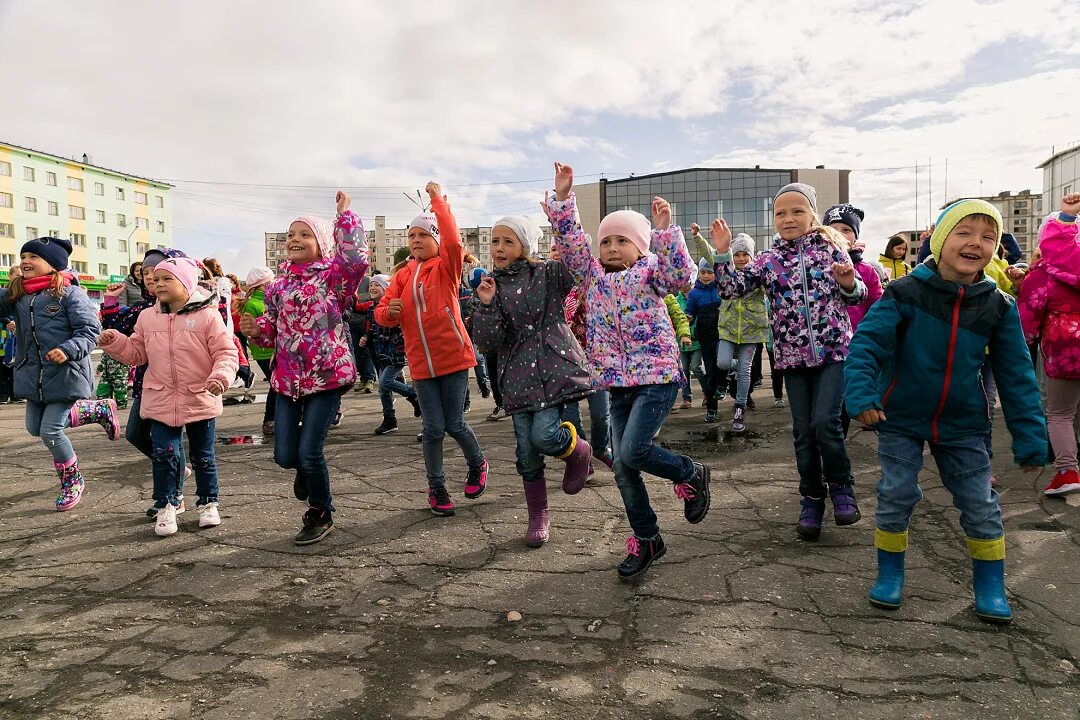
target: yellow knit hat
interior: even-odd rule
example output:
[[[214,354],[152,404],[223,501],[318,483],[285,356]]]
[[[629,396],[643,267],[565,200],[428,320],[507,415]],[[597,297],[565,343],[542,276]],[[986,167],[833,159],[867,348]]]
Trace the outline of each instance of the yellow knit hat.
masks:
[[[945,208],[938,217],[930,241],[931,252],[936,262],[940,260],[941,250],[946,239],[953,230],[965,217],[978,214],[987,215],[993,219],[999,242],[1002,230],[1002,219],[997,209],[987,201],[976,199],[968,199],[955,202]]]

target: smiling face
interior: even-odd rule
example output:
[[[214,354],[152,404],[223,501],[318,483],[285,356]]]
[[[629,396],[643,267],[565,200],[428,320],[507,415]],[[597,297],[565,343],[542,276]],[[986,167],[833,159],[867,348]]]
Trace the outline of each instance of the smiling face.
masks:
[[[438,244],[434,237],[428,232],[420,228],[409,228],[408,235],[408,245],[411,256],[420,260],[425,260],[434,257],[438,254]]]
[[[741,270],[753,259],[749,253],[740,251],[733,254],[732,259],[736,270]]]
[[[901,242],[894,246],[891,251],[891,255],[892,259],[901,260],[905,259],[908,253],[908,246],[906,242]]]
[[[976,281],[980,273],[993,258],[999,239],[997,228],[989,217],[981,215],[970,215],[961,220],[953,229],[944,241],[937,265],[940,274],[945,279],[964,284],[969,284]]]
[[[49,274],[54,270],[50,264],[38,255],[29,252],[25,252],[20,255],[20,262],[19,266],[23,278],[28,280],[37,277]]]
[[[776,198],[774,205],[774,224],[776,230],[784,240],[794,240],[808,233],[814,221],[812,208],[807,198],[798,192],[785,192]]]
[[[379,302],[385,293],[385,291],[381,285],[375,282],[371,282],[369,285],[369,295],[372,301]]]
[[[715,279],[715,272],[710,268],[699,269],[698,278],[701,284],[707,286],[712,284]]]
[[[602,239],[599,246],[600,260],[606,270],[615,272],[627,269],[636,263],[642,256],[640,250],[626,237],[619,235],[612,235]]]
[[[311,227],[302,221],[294,221],[290,226],[287,234],[286,243],[287,259],[292,262],[301,263],[313,262],[318,259],[320,255],[317,237]]]
[[[493,266],[497,269],[503,269],[524,256],[524,248],[514,232],[509,227],[498,225],[492,229],[490,248]]]

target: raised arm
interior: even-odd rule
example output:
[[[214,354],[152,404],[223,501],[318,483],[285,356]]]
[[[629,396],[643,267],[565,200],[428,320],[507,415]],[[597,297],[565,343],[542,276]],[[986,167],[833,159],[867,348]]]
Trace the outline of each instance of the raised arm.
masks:
[[[592,255],[591,249],[592,239],[582,230],[576,204],[576,199],[572,190],[573,180],[573,170],[571,166],[555,163],[555,183],[556,191],[554,195],[545,195],[545,200],[542,206],[550,222],[556,246],[560,253],[561,260],[568,268],[576,285],[582,285],[591,274],[603,272],[599,263]]]
[[[671,223],[671,213],[670,206],[664,198],[656,197],[652,202],[653,222],[651,248],[657,258],[656,269],[652,277],[652,284],[657,293],[664,296],[678,292],[693,276],[692,260],[680,227]]]
[[[369,267],[369,251],[366,237],[361,220],[349,208],[351,200],[346,193],[339,191],[336,196],[337,212],[334,231],[335,235],[336,252],[331,263],[330,274],[330,288],[342,305],[351,297],[354,296]]]
[[[431,210],[435,215],[438,223],[439,233],[439,256],[442,262],[442,267],[451,283],[451,287],[456,288],[460,286],[465,253],[456,219],[439,184],[435,182],[429,182],[426,187],[431,203]]]

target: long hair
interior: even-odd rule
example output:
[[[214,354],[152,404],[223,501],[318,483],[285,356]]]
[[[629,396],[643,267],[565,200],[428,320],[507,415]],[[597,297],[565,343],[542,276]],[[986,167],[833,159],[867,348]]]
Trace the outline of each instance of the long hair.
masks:
[[[23,285],[24,278],[21,275],[11,279],[8,286],[10,291],[8,302],[14,302],[27,294]],[[63,293],[64,283],[64,279],[58,271],[54,270],[50,273],[54,281],[49,289],[59,298]]]
[[[812,222],[809,232],[816,232],[823,236],[831,246],[841,252],[847,254],[850,248],[847,239],[840,232],[829,226],[823,225],[820,218],[815,210],[812,210]]]
[[[898,234],[889,239],[885,248],[883,255],[890,260],[894,260],[892,252],[896,246],[902,243],[907,244],[907,240]],[[902,260],[906,258],[899,258]]]
[[[217,278],[225,275],[218,260],[212,257],[203,258],[203,264],[205,272],[210,276],[205,279]]]

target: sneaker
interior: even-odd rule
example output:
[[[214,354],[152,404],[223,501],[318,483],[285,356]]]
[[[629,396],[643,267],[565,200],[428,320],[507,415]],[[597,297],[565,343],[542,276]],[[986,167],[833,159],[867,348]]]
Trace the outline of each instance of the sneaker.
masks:
[[[705,423],[713,423],[717,422],[717,410],[707,410],[705,417]]]
[[[722,391],[716,394],[716,398],[718,401],[722,401],[726,399],[727,395],[726,391]]]
[[[384,435],[398,430],[398,424],[395,418],[384,418],[381,424],[375,429],[374,434],[377,435]]]
[[[180,495],[178,498],[178,505],[176,508],[176,515],[183,514],[186,510],[186,506],[184,496]],[[156,504],[152,504],[146,511],[146,516],[152,518],[156,518],[158,511]]]
[[[471,399],[466,398],[465,402],[463,406],[463,414],[468,414],[471,410]]]
[[[694,461],[694,476],[688,481],[674,485],[674,491],[677,497],[684,501],[684,514],[687,521],[692,524],[700,523],[707,514],[710,504],[710,490],[709,485],[711,472],[708,467]]]
[[[737,404],[734,409],[732,424],[732,433],[740,433],[746,430],[745,417],[745,408]]]
[[[816,499],[804,495],[801,501],[801,512],[797,527],[797,533],[802,539],[813,541],[820,537],[822,521],[825,509],[825,498]]]
[[[630,536],[626,542],[627,557],[617,566],[617,574],[623,578],[630,578],[640,574],[647,570],[653,561],[665,554],[666,548],[661,536],[657,535],[652,541],[639,540],[636,536]]]
[[[374,382],[371,380],[364,380],[361,385],[361,389],[364,394],[372,394],[374,387]]]
[[[834,520],[837,526],[844,526],[853,524],[861,520],[861,514],[857,505],[853,487],[850,483],[846,484],[829,483],[829,492],[834,511]]]
[[[432,513],[438,516],[448,517],[455,515],[455,507],[445,487],[441,485],[435,488],[429,488],[428,493],[428,499],[430,508]]]
[[[250,389],[253,385],[255,381],[255,374],[249,371],[246,377],[243,382],[245,389]]]
[[[707,407],[707,398],[703,398],[701,402],[700,407],[705,408]]]
[[[169,504],[165,504],[167,505],[156,512],[155,531],[156,535],[161,536],[168,536],[177,533],[176,512],[176,508]]]
[[[782,408],[786,407],[786,401],[782,398],[774,399],[773,408]]]
[[[422,432],[418,433],[417,432],[416,440],[419,444],[423,442],[423,433]]]
[[[483,399],[488,399],[491,394],[490,388],[486,385],[480,385],[480,393]]]
[[[680,406],[681,409],[692,409],[693,405],[692,399],[688,398],[683,400]]]
[[[336,413],[334,418],[331,423],[332,428],[339,426],[343,415],[342,410]]]
[[[199,528],[214,527],[220,525],[221,519],[219,514],[217,502],[211,502],[198,507],[200,512],[199,519]]]
[[[507,415],[501,406],[496,406],[485,420],[490,421],[496,421]]]
[[[488,472],[488,462],[485,460],[480,468],[469,468],[468,474],[464,488],[464,493],[467,499],[474,499],[482,495],[486,487],[486,483]]]
[[[328,510],[310,507],[303,516],[303,527],[294,539],[294,544],[302,546],[317,543],[329,534],[333,527],[332,513]]]
[[[1072,492],[1080,491],[1080,472],[1075,468],[1071,468],[1064,470],[1058,471],[1052,478],[1050,482],[1044,490],[1044,495],[1051,496],[1061,495]]]
[[[413,397],[414,398],[407,398],[407,402],[409,402],[413,409],[413,413],[414,417],[418,418],[422,416],[421,408],[417,398]]]
[[[270,437],[274,436],[275,429],[274,428],[274,421],[267,421],[262,423],[262,433],[264,437]]]

